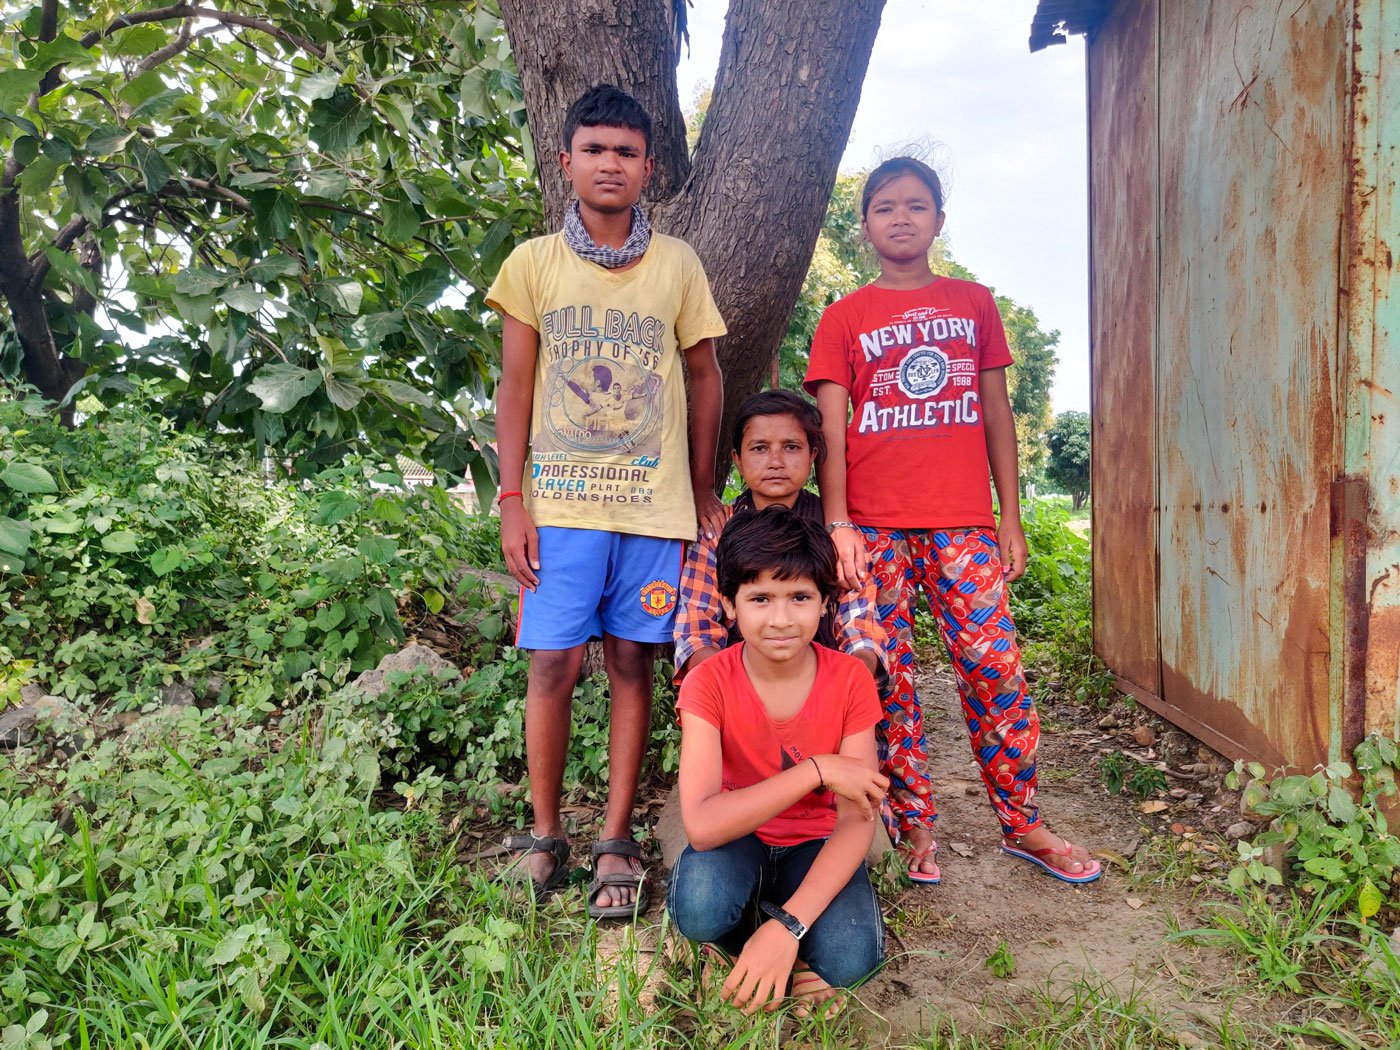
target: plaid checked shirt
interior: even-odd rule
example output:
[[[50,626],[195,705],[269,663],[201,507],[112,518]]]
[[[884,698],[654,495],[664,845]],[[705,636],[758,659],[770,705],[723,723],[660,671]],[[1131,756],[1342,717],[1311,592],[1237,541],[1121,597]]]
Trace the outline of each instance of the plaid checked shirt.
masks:
[[[724,613],[717,584],[716,553],[717,541],[701,538],[688,546],[682,573],[674,632],[676,678],[681,679],[683,665],[698,651],[705,648],[721,649],[727,646],[729,635],[729,624]],[[835,620],[836,635],[842,651],[852,655],[865,651],[874,652],[883,664],[886,637],[878,618],[875,605],[877,590],[872,573],[860,589],[847,592],[839,603]]]

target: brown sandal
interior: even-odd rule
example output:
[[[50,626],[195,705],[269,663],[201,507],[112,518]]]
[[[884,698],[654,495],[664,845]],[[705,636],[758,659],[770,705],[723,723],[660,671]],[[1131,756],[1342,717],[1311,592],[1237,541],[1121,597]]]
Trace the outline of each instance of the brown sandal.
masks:
[[[594,919],[617,919],[631,921],[646,910],[649,901],[645,873],[615,873],[601,876],[598,871],[598,859],[605,854],[624,857],[643,863],[642,849],[635,841],[628,839],[611,839],[597,841],[591,848],[593,877],[587,889],[587,914]],[[613,886],[635,888],[637,896],[633,904],[602,906],[596,903],[597,894],[604,888]]]
[[[509,862],[497,878],[504,877],[526,857],[535,853],[549,854],[556,862],[549,875],[542,883],[530,878],[535,900],[539,902],[544,900],[550,893],[567,879],[570,873],[568,862],[570,854],[570,844],[565,837],[537,836],[530,834],[508,836],[503,843],[506,849],[521,852]]]

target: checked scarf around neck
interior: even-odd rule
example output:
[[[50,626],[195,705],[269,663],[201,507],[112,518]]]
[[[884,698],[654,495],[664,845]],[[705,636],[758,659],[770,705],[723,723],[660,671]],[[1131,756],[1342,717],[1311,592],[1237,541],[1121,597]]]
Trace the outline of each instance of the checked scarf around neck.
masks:
[[[639,205],[633,204],[631,211],[631,228],[627,239],[621,248],[597,245],[584,226],[581,218],[579,202],[575,200],[570,206],[564,220],[563,232],[567,245],[580,257],[609,269],[614,269],[628,264],[640,258],[648,248],[652,233],[650,223]]]

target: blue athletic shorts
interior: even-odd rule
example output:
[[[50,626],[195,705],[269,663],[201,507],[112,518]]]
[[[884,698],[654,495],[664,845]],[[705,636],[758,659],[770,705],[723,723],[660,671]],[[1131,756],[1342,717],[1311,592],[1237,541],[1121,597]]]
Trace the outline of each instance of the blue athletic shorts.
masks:
[[[545,526],[539,528],[539,584],[534,592],[522,588],[516,646],[527,649],[568,649],[604,634],[637,642],[671,642],[684,546],[682,541],[596,530]]]

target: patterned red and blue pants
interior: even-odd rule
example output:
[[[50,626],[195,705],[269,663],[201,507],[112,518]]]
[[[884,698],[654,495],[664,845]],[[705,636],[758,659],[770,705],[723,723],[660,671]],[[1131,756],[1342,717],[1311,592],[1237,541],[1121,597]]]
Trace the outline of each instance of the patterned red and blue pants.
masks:
[[[882,771],[890,780],[886,821],[896,841],[911,828],[931,825],[938,815],[927,771],[927,753],[921,710],[915,684],[913,625],[918,592],[926,595],[955,672],[972,751],[1005,836],[1020,837],[1037,826],[1035,755],[1039,736],[1038,718],[1024,678],[996,534],[988,528],[882,530],[862,526],[878,587],[877,610],[887,637],[887,661],[892,680],[880,729]]]

